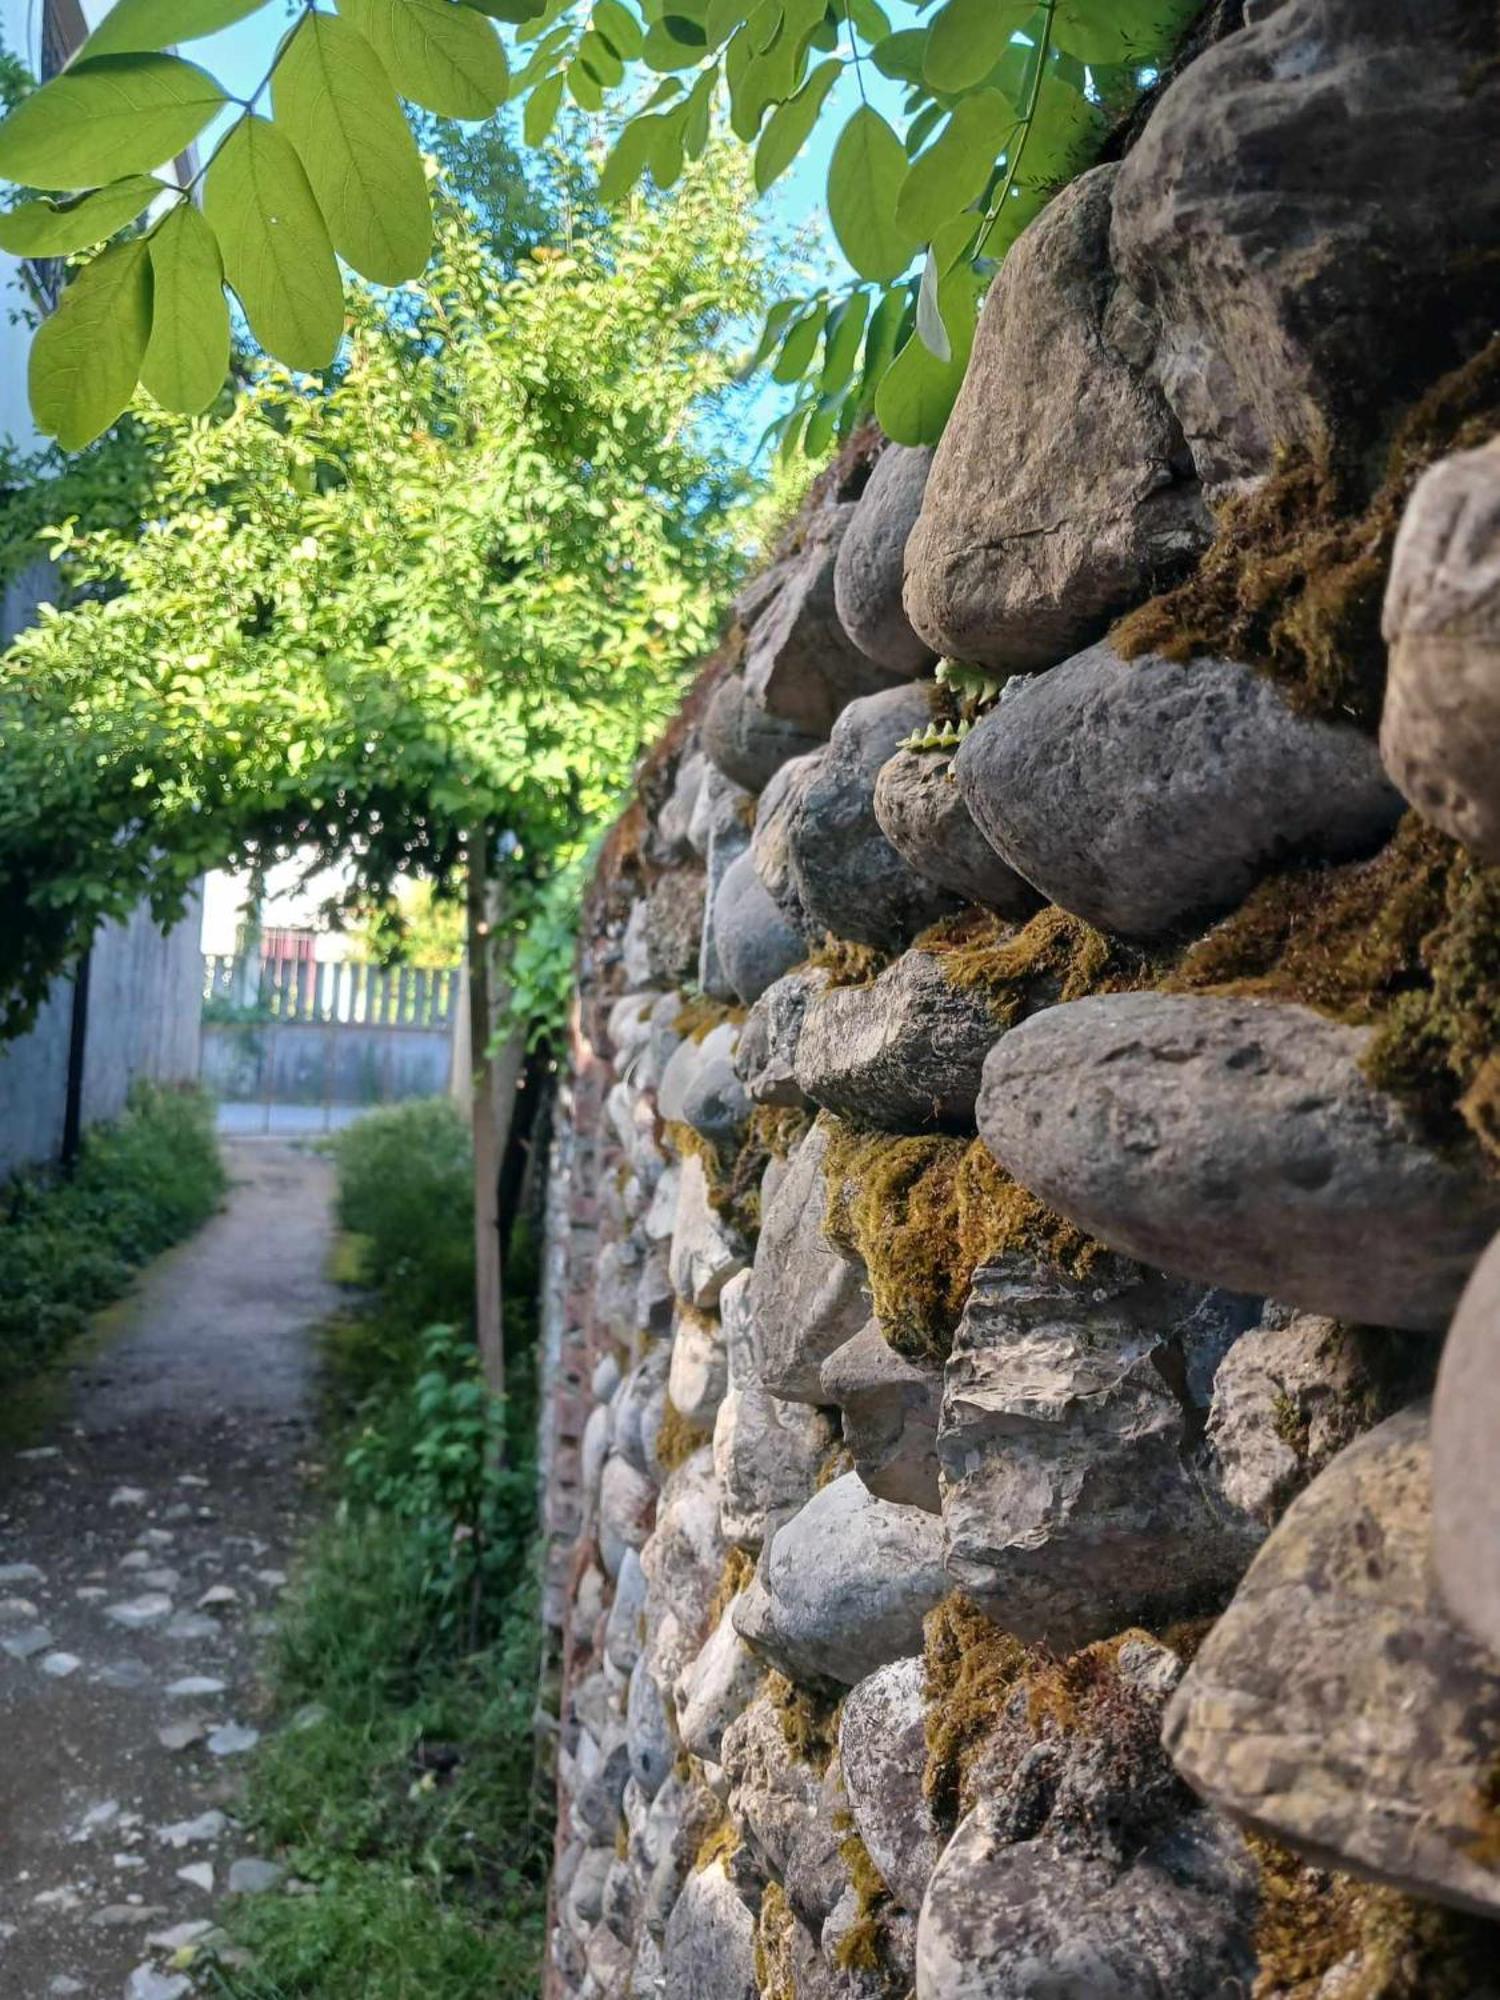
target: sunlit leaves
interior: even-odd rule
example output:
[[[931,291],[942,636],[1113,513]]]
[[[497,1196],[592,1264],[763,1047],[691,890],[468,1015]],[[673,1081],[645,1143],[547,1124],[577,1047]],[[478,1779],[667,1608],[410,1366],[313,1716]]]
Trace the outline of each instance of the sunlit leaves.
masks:
[[[134,392],[151,325],[151,273],[147,245],[140,239],[111,246],[91,262],[68,287],[57,309],[41,324],[32,343],[28,366],[32,406],[39,427],[67,450],[80,449],[120,416]]]
[[[53,257],[66,255],[102,242],[139,215],[155,198],[165,192],[165,184],[149,175],[133,176],[75,200],[59,204],[38,199],[0,214],[0,250],[24,257]]]
[[[446,0],[338,0],[339,13],[366,38],[379,56],[399,94],[435,114],[475,121],[490,116],[506,98],[510,78],[504,49],[494,29],[479,13]]]
[[[830,58],[816,67],[796,94],[778,107],[767,123],[756,150],[754,171],[757,190],[763,193],[793,162],[814,129],[828,94],[842,73],[842,63]]]
[[[142,384],[164,408],[192,415],[208,407],[224,384],[229,364],[229,321],[218,242],[211,228],[192,202],[180,202],[149,237],[152,295],[151,332],[139,370]]]
[[[105,54],[164,50],[214,33],[256,12],[265,0],[116,0],[116,4],[88,37],[80,54],[86,60]]]
[[[939,137],[907,170],[896,199],[896,223],[919,242],[930,242],[938,230],[979,196],[987,184],[997,158],[1017,123],[1014,111],[998,91],[985,90],[959,100]]]
[[[930,309],[940,316],[948,350],[947,359],[935,354],[915,326],[881,380],[875,396],[875,415],[889,436],[903,444],[930,444],[940,437],[961,386],[972,345],[976,316],[977,282],[969,267],[961,266],[939,281]]]
[[[221,87],[205,71],[172,55],[133,54],[104,57],[79,64],[27,96],[0,124],[0,176],[32,188],[79,191],[159,167],[188,145],[226,100]]]
[[[337,16],[311,13],[296,28],[274,74],[273,101],[277,121],[298,154],[336,252],[366,278],[394,285],[420,274],[431,248],[430,208],[421,158],[379,57],[360,34]]]
[[[866,103],[856,110],[841,132],[830,162],[828,185],[829,214],[834,231],[849,262],[861,276],[880,282],[892,279],[905,269],[917,248],[917,238],[897,221],[897,200],[908,169],[905,152],[891,126]]]
[[[207,172],[203,192],[204,215],[217,234],[228,281],[237,293],[256,338],[272,353],[294,367],[309,370],[326,367],[336,352],[343,325],[342,287],[328,229],[298,155],[284,134],[259,116],[248,118],[231,133]]]
[[[933,89],[946,92],[961,91],[982,83],[1001,57],[1016,30],[1024,27],[1035,11],[1034,0],[947,0],[933,19],[924,56],[923,78]],[[1097,7],[1099,0],[1088,0]]]

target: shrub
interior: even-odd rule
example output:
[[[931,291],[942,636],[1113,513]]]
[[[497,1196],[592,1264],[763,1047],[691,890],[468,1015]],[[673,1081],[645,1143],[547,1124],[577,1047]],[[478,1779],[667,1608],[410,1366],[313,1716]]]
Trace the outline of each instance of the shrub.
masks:
[[[460,1323],[471,1313],[473,1274],[473,1175],[470,1133],[456,1106],[444,1098],[395,1105],[369,1113],[339,1134],[333,1142],[338,1174],[338,1213],[342,1227],[361,1239],[360,1274],[413,1330],[434,1322]]]
[[[214,1135],[212,1106],[198,1090],[140,1086],[119,1121],[89,1131],[72,1179],[38,1173],[17,1177],[0,1194],[0,1380],[13,1380],[38,1368],[85,1327],[89,1316],[124,1293],[133,1271],[196,1229],[217,1207],[226,1185]]]

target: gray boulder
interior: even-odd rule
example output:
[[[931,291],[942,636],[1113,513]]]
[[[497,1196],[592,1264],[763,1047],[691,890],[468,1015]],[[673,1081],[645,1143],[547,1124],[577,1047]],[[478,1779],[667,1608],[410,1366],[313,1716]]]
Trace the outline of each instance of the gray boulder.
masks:
[[[722,966],[717,937],[716,898],[729,867],[748,849],[755,798],[710,764],[701,787],[695,826],[702,840],[706,879],[705,909],[698,970],[698,987],[711,998],[728,999],[735,997]]]
[[[861,1329],[869,1315],[863,1264],[847,1256],[829,1241],[822,1224],[828,1198],[824,1172],[829,1133],[820,1120],[801,1142],[765,1211],[755,1253],[753,1296],[761,1382],[775,1396],[816,1405],[822,1401],[821,1367],[832,1353]]]
[[[916,872],[881,834],[874,807],[875,784],[881,768],[907,736],[930,720],[930,698],[924,685],[908,683],[850,703],[839,716],[826,749],[814,762],[790,799],[786,836],[791,885],[811,927],[885,950],[903,947],[916,932],[959,907],[956,899]]]
[[[1389,775],[1422,815],[1490,863],[1500,862],[1500,442],[1453,456],[1427,471],[1412,494],[1397,538],[1382,622],[1390,650],[1390,665],[1381,730],[1381,751]]]
[[[895,1351],[881,1333],[878,1321],[871,1319],[857,1334],[832,1354],[820,1370],[824,1400],[840,1409],[844,1442],[852,1453],[855,1473],[877,1498],[939,1512],[937,1437],[942,1398],[942,1375],[939,1369],[918,1366]]]
[[[643,1617],[647,1595],[647,1585],[637,1551],[632,1548],[625,1551],[617,1577],[614,1596],[609,1609],[604,1638],[605,1657],[618,1673],[629,1675],[639,1657],[643,1638]]]
[[[1178,1768],[1193,1786],[1225,1811],[1318,1860],[1493,1919],[1500,1915],[1500,1876],[1483,1853],[1481,1816],[1500,1741],[1500,1680],[1493,1655],[1453,1621],[1437,1591],[1430,1556],[1432,1517],[1427,1412],[1417,1405],[1352,1444],[1288,1509],[1205,1642],[1167,1711],[1164,1741]]]
[[[728,1384],[722,1326],[715,1320],[703,1315],[680,1313],[672,1344],[667,1392],[674,1407],[692,1426],[711,1426]]]
[[[608,1576],[617,1577],[627,1549],[641,1550],[650,1535],[656,1497],[655,1486],[618,1455],[611,1455],[605,1463],[601,1480],[598,1521],[598,1537],[601,1561]]]
[[[689,1036],[679,1043],[665,1064],[657,1088],[657,1114],[664,1123],[686,1123],[685,1101],[690,1088],[703,1068],[721,1057],[732,1059],[739,1032],[733,1023],[726,1021],[715,1026],[699,1039]]]
[[[704,1311],[712,1307],[726,1282],[746,1266],[745,1245],[734,1230],[726,1224],[709,1203],[707,1181],[702,1162],[695,1154],[684,1160],[675,1227],[671,1245],[670,1268],[673,1288],[680,1301]]]
[[[1256,1317],[1255,1303],[1146,1273],[1111,1258],[1081,1281],[1068,1279],[1023,1254],[978,1271],[945,1369],[939,1439],[947,1569],[952,1582],[1017,1637],[1067,1651],[1144,1619],[1179,1614],[1233,1585],[1260,1537],[1254,1526],[1219,1501],[1205,1475],[1200,1443],[1212,1376],[1229,1345]]]
[[[805,729],[769,714],[747,694],[742,676],[734,675],[723,680],[706,709],[701,733],[705,751],[723,776],[752,795],[761,792],[784,762],[816,749],[827,731]]]
[[[756,875],[791,928],[805,935],[812,935],[813,924],[803,905],[792,864],[791,836],[801,811],[803,797],[827,754],[826,744],[815,751],[787,762],[766,786],[757,803],[750,850]]]
[[[720,1509],[720,1531],[726,1543],[758,1550],[767,1534],[808,1499],[833,1439],[832,1428],[821,1410],[771,1397],[762,1380],[749,1272],[732,1281],[721,1297],[729,1386],[715,1421],[713,1450]]]
[[[945,973],[943,956],[912,948],[868,985],[830,987],[807,1005],[796,1047],[795,1079],[806,1099],[862,1125],[900,1133],[934,1129],[971,1132],[984,1061],[1001,1030],[987,995],[955,985]]]
[[[946,1594],[940,1519],[924,1510],[877,1500],[855,1474],[849,1472],[815,1493],[801,1511],[776,1532],[764,1562],[762,1576],[767,1601],[760,1645],[795,1680],[825,1678],[851,1686],[882,1665],[920,1650],[923,1618]]]
[[[839,1747],[844,1783],[855,1828],[896,1901],[915,1914],[920,1910],[926,1886],[945,1843],[923,1788],[927,1761],[924,1661],[918,1656],[893,1662],[855,1685],[840,1712]]]
[[[932,449],[891,444],[880,454],[838,549],[834,574],[835,605],[842,628],[860,650],[881,665],[906,675],[917,675],[932,661],[931,651],[910,626],[902,602],[906,544],[919,515],[933,457]]]
[[[623,948],[626,976],[633,986],[680,986],[696,975],[703,923],[705,879],[702,869],[695,865],[670,869],[659,875],[643,899],[636,903],[628,923]]]
[[[651,1670],[649,1653],[643,1652],[632,1670],[629,1683],[626,1722],[629,1774],[647,1799],[654,1798],[671,1771],[677,1751],[672,1714]],[[612,1838],[614,1829],[612,1821],[609,1831]]]
[[[611,1448],[644,1478],[655,1480],[654,1444],[664,1413],[670,1350],[664,1343],[649,1347],[640,1362],[625,1375],[612,1400],[610,1438]]]
[[[1127,663],[1104,643],[1015,688],[970,734],[954,759],[956,778],[972,814],[1004,860],[1053,901],[1101,929],[1144,940],[1162,936],[1241,901],[1262,873],[1293,855],[1336,860],[1374,850],[1395,824],[1403,808],[1368,737],[1353,728],[1296,716],[1268,679],[1238,662],[1201,658],[1178,664],[1152,655]]]
[[[682,1121],[721,1152],[731,1153],[735,1151],[753,1109],[752,1101],[737,1073],[733,1056],[719,1055],[701,1065],[683,1093]]]
[[[820,969],[804,968],[786,974],[774,981],[750,1007],[735,1054],[735,1068],[755,1103],[797,1107],[807,1102],[795,1078],[796,1050],[808,1004],[828,986],[828,975]]]
[[[758,876],[750,852],[743,852],[731,863],[720,884],[714,906],[714,940],[725,983],[744,1004],[752,1004],[777,980],[806,955],[806,945],[799,930],[789,922]]]
[[[663,1951],[665,2000],[757,2000],[759,1990],[755,1969],[754,1919],[730,1881],[722,1861],[717,1861],[688,1877],[667,1921]]]
[[[1000,857],[975,820],[953,773],[953,753],[939,750],[899,750],[881,768],[875,785],[874,810],[881,832],[901,856],[927,880],[961,898],[988,907],[1009,918],[1022,922],[1042,906],[1042,897]]]
[[[885,667],[865,655],[845,633],[835,603],[834,572],[839,547],[855,509],[845,502],[812,517],[803,549],[784,565],[781,585],[749,630],[744,669],[745,692],[769,714],[815,735],[826,735],[849,700],[871,694],[906,676],[906,669]]]
[[[681,1743],[691,1754],[710,1762],[721,1762],[724,1731],[748,1706],[764,1673],[760,1663],[739,1638],[727,1607],[694,1661],[680,1674],[673,1694]]]
[[[781,1713],[767,1694],[761,1693],[730,1723],[723,1736],[723,1767],[730,1786],[728,1803],[732,1820],[741,1827],[763,1866],[778,1878],[786,1875],[794,1849],[817,1813],[822,1786],[820,1770],[796,1755],[789,1744]]]
[[[1366,1322],[1428,1330],[1441,1329],[1500,1216],[1500,1190],[1472,1155],[1432,1151],[1409,1113],[1367,1081],[1359,1067],[1373,1031],[1342,1025],[1303,1007],[1275,1002],[1144,993],[1089,998],[1038,1013],[1002,1037],[987,1062],[978,1113],[981,1136],[1000,1163],[1026,1187],[1089,1233],[1146,1264],[1248,1293],[1295,1299],[1309,1310]]]
[[[1462,1297],[1443,1351],[1433,1409],[1434,1552],[1438,1578],[1447,1604],[1455,1616],[1496,1655],[1500,1657],[1500,1494],[1494,1474],[1500,1443],[1500,1242],[1498,1238],[1481,1259]]]
[[[656,816],[649,842],[650,857],[662,864],[689,861],[697,851],[691,839],[691,829],[707,767],[702,751],[689,747],[678,758],[671,791]]]
[[[1110,617],[1147,593],[1158,578],[1184,567],[1208,542],[1213,528],[1178,424],[1159,391],[1123,351],[1135,303],[1121,289],[1108,257],[1111,199],[1119,167],[1105,165],[1079,177],[1042,211],[1015,243],[986,299],[962,388],[935,458],[920,518],[907,546],[906,610],[916,631],[937,651],[952,658],[1016,670],[1049,666],[1098,635]]]
[[[1117,173],[1112,238],[1114,265],[1145,308],[1135,316],[1133,348],[1165,389],[1204,483],[1218,489],[1265,474],[1288,448],[1320,461],[1358,455],[1378,439],[1393,407],[1486,344],[1500,315],[1500,276],[1469,249],[1500,234],[1500,181],[1491,170],[1500,112],[1495,21],[1467,0],[1287,0],[1255,8],[1253,23],[1199,55],[1166,91]],[[1394,191],[1390,200],[1367,200],[1375,183]]]

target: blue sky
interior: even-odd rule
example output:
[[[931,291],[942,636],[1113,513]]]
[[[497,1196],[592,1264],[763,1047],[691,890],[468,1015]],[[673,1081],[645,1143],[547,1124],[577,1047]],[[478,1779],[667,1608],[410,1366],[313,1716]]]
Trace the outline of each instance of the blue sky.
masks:
[[[837,133],[858,102],[858,87],[851,72],[835,86],[813,135],[792,168],[762,197],[761,211],[774,226],[787,231],[814,223],[830,281],[840,286],[854,276],[827,227],[825,185],[829,156]],[[247,96],[264,75],[288,19],[285,9],[269,6],[245,20],[182,48],[182,54],[211,71],[228,90]],[[747,445],[752,448],[767,423],[785,407],[790,393],[764,376],[743,417]],[[899,101],[899,88],[866,66],[866,89],[876,106],[893,116]],[[234,115],[232,110],[204,133],[199,152],[211,145],[216,131]]]

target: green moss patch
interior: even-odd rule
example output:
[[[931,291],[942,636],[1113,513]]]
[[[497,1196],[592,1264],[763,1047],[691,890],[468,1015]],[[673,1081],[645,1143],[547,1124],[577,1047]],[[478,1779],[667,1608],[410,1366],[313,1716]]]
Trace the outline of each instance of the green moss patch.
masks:
[[[1134,990],[1153,984],[1167,963],[1097,930],[1057,906],[1049,905],[1023,926],[1008,924],[992,913],[971,909],[935,924],[917,938],[914,947],[936,958],[947,981],[959,991],[982,994],[1001,1026],[1012,1026],[1025,1012],[1098,993]]]
[[[827,1769],[837,1746],[841,1700],[821,1690],[794,1683],[775,1669],[767,1674],[762,1691],[777,1714],[785,1741],[795,1759],[821,1772]]]

